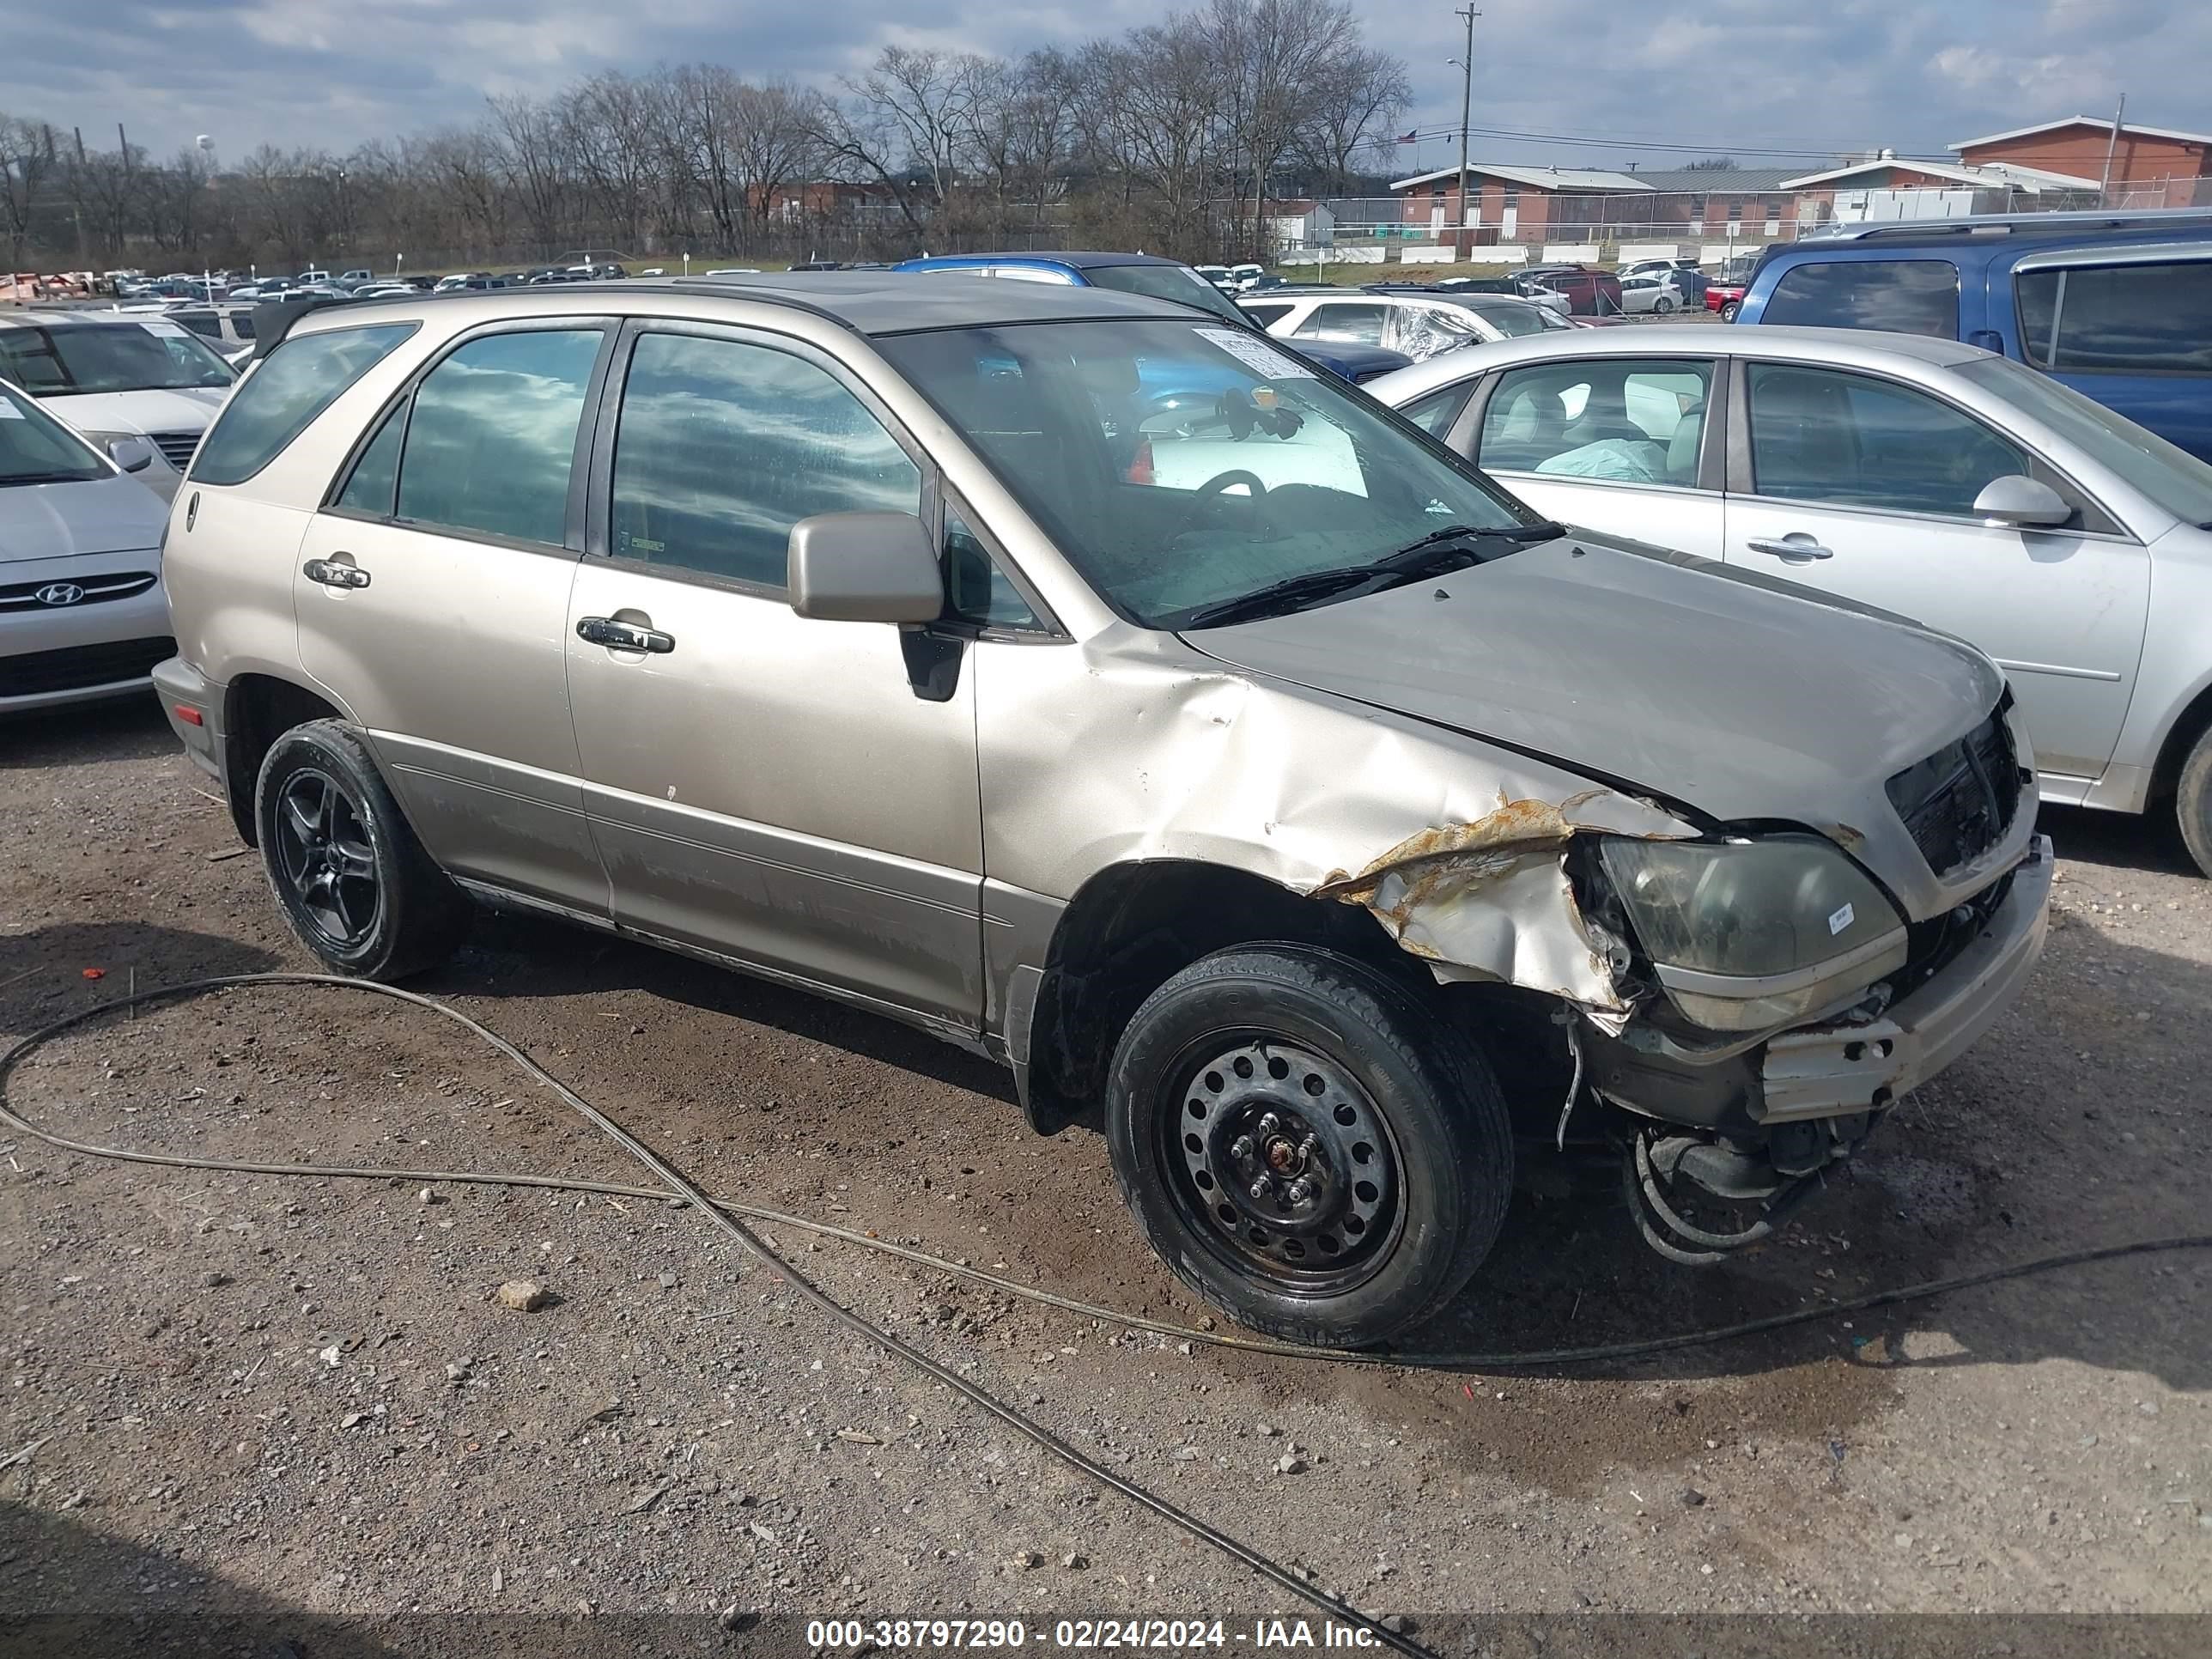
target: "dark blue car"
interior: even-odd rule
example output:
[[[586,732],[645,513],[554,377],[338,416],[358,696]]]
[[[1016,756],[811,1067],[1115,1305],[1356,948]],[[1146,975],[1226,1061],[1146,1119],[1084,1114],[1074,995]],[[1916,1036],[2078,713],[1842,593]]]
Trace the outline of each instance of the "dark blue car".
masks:
[[[893,267],[900,272],[963,271],[981,276],[1105,288],[1185,303],[1248,329],[1255,325],[1233,301],[1186,264],[1155,256],[1114,252],[1009,252],[929,257],[908,260]],[[1274,344],[1357,384],[1409,364],[1412,360],[1402,354],[1377,347],[1334,343],[1323,346],[1275,340]]]
[[[2203,459],[2212,461],[2212,210],[2182,209],[2125,214],[2098,212],[1997,216],[1856,226],[1768,251],[1753,276],[1735,321],[1888,330],[1964,340],[2040,369]]]

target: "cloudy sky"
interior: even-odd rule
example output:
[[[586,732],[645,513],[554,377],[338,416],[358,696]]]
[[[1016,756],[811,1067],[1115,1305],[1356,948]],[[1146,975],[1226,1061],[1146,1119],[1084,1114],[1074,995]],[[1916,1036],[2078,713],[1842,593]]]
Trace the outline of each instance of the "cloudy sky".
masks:
[[[2197,0],[1477,0],[1475,125],[1544,138],[1476,137],[1476,159],[1662,166],[1725,149],[1749,166],[1887,144],[1905,154],[1940,154],[1945,143],[2059,115],[2107,112],[2124,91],[2131,120],[2199,131],[2212,124],[2212,9]],[[1143,23],[1174,9],[1173,0],[842,0],[838,5],[757,0],[110,0],[95,9],[8,0],[7,49],[0,58],[0,112],[82,126],[87,143],[112,146],[118,119],[134,143],[164,155],[209,132],[228,159],[265,142],[346,149],[362,140],[472,119],[487,93],[550,90],[592,70],[700,59],[829,85],[889,42],[1010,52]],[[1457,126],[1459,27],[1449,1],[1356,0],[1374,42],[1400,52],[1413,67],[1421,129]],[[1456,137],[1396,149],[1381,165],[1407,173],[1456,160]]]

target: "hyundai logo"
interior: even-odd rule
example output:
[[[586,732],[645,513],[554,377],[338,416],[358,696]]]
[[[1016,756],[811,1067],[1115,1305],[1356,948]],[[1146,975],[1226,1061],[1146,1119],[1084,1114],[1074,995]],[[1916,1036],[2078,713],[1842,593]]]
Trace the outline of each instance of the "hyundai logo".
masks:
[[[43,605],[58,607],[75,605],[85,598],[83,587],[70,582],[53,582],[37,589],[33,596]]]

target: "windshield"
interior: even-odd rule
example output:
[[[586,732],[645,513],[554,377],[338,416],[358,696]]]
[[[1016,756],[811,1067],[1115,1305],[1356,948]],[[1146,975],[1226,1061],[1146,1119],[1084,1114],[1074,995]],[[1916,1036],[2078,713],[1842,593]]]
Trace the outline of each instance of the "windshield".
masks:
[[[110,469],[82,440],[11,387],[0,383],[0,487],[58,483],[89,482],[110,477]]]
[[[2181,448],[2059,381],[2007,358],[1979,357],[1959,368],[1958,374],[2051,427],[2097,464],[2111,471],[2174,517],[2199,527],[2212,528],[2212,468]]]
[[[1191,306],[1244,325],[1249,322],[1234,303],[1194,269],[1173,264],[1133,264],[1090,267],[1082,273],[1091,285],[1171,301]]]
[[[1033,324],[880,338],[878,347],[952,422],[1095,589],[1121,614],[1152,629],[1182,628],[1198,613],[1304,574],[1373,564],[1448,526],[1509,532],[1542,523],[1461,461],[1352,388],[1250,332],[1194,319]]]
[[[0,327],[0,374],[34,396],[175,389],[228,387],[237,377],[228,363],[179,324],[165,319],[143,322]]]

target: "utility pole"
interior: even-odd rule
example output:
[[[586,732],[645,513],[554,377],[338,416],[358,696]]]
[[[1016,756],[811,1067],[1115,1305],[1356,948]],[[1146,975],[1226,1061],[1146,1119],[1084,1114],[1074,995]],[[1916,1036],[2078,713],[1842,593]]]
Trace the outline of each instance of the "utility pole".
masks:
[[[2109,207],[2109,191],[2117,145],[2124,116],[2125,98],[2123,93],[2119,98],[2110,136],[2100,181],[2099,205],[2100,209]]]
[[[1467,203],[1468,171],[1469,127],[1471,118],[1472,64],[1472,44],[1474,20],[1481,14],[1470,4],[1464,10],[1455,10],[1453,15],[1464,19],[1466,26],[1464,47],[1461,62],[1463,71],[1462,115],[1459,136],[1459,161],[1457,180],[1457,211],[1459,224],[1454,230],[1451,245],[1455,255],[1462,251],[1462,240],[1468,220]]]

